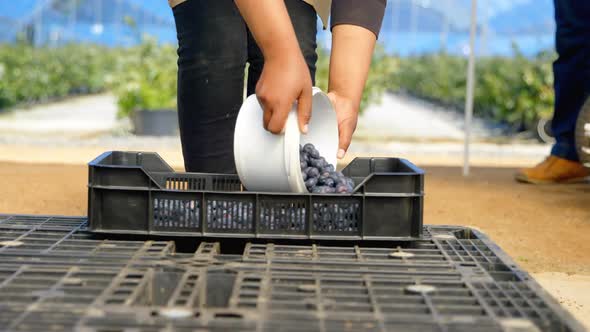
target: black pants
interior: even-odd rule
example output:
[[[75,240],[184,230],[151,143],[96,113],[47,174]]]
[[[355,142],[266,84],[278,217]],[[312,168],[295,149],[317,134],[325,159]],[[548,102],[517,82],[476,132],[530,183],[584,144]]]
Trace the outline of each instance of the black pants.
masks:
[[[185,167],[187,172],[236,173],[233,152],[233,136],[236,118],[243,100],[245,65],[249,62],[247,89],[247,95],[253,94],[262,70],[264,61],[262,53],[250,33],[233,0],[189,0],[173,8],[176,25],[178,42],[178,110],[180,131]],[[298,41],[313,79],[315,75],[316,53],[316,14],[313,7],[300,0],[285,0],[286,5],[297,36]]]
[[[554,73],[555,107],[552,128],[556,141],[551,153],[556,156],[572,160],[578,160],[575,144],[575,125],[580,110],[585,100],[590,94],[590,2],[586,0],[554,0],[555,8],[555,16],[557,28],[556,33],[556,47],[559,57],[553,67]]]

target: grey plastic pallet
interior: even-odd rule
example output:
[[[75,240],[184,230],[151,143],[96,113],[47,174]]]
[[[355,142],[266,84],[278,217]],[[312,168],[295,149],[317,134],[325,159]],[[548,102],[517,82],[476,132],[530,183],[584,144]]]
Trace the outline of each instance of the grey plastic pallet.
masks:
[[[54,254],[69,255],[77,253],[81,253],[85,255],[118,257],[128,259],[133,256],[163,255],[174,251],[173,243],[162,241],[149,241],[145,242],[131,241],[112,241],[105,239],[100,240],[87,231],[85,219],[69,217],[10,216],[0,216],[0,242],[9,245],[0,245],[0,253],[18,252],[20,255],[27,251],[29,255],[42,254]]]
[[[61,217],[0,216],[0,236],[12,237],[14,229],[37,231],[55,226],[69,232],[59,239],[50,237],[55,245],[47,253],[47,244],[34,256],[29,249],[19,251],[18,247],[0,246],[0,331],[59,331],[68,330],[91,331],[326,331],[583,331],[582,327],[486,236],[472,229],[453,226],[425,226],[423,239],[410,242],[388,242],[374,247],[362,242],[350,246],[315,244],[297,245],[263,241],[247,242],[239,254],[227,254],[223,242],[200,242],[195,252],[177,253],[173,242],[163,242],[157,255],[145,255],[137,248],[150,248],[144,241],[121,241],[122,248],[135,248],[122,255],[95,261],[88,266],[81,263],[96,260],[97,256],[83,254],[96,248],[96,243],[110,243],[117,249],[118,241],[93,238],[85,229],[85,218],[68,218],[65,227]],[[71,257],[57,255],[55,248],[74,237],[80,251],[68,251]],[[24,247],[29,240],[35,242],[39,238],[17,237]],[[43,264],[60,260],[59,264]]]

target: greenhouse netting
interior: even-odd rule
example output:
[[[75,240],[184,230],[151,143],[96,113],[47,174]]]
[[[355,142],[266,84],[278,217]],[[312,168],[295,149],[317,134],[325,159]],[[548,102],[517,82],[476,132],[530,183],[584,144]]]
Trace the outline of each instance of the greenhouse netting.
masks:
[[[173,17],[166,0],[21,0],[0,2],[0,42],[11,42],[24,39],[35,45],[58,45],[74,41],[92,42],[108,45],[131,45],[137,43],[143,34],[153,35],[161,42],[175,43],[176,39]],[[453,54],[468,54],[470,6],[470,0],[389,0],[380,38],[380,42],[388,52],[403,55],[409,55],[443,51]],[[514,53],[514,44],[524,55],[531,55],[553,46],[553,9],[551,0],[485,0],[478,3],[477,50],[478,55],[510,55]],[[329,47],[330,39],[329,32],[320,30],[319,39],[322,46]]]

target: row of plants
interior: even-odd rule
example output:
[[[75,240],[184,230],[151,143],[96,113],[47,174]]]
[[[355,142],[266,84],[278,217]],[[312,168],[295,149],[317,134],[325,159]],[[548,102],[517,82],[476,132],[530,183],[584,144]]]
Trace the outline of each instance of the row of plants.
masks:
[[[556,55],[552,52],[542,52],[532,58],[524,56],[514,47],[514,57],[485,57],[477,60],[476,71],[476,87],[474,99],[474,115],[507,125],[514,131],[530,130],[534,129],[538,120],[550,118],[553,110],[554,99],[552,65]],[[465,103],[467,62],[464,57],[442,53],[403,58],[387,55],[379,46],[374,55],[361,106],[361,112],[370,104],[378,102],[384,91],[398,92],[402,91],[429,101],[461,111]],[[323,89],[327,89],[329,69],[329,55],[320,49],[316,78],[317,84]]]
[[[177,59],[176,48],[172,45],[159,45],[155,39],[148,37],[144,37],[142,43],[134,47],[128,48],[125,56],[120,58],[116,63],[116,70],[107,77],[107,85],[114,92],[118,99],[119,117],[131,117],[135,110],[165,110],[176,109],[177,87]]]
[[[478,59],[476,67],[476,87],[474,99],[474,111],[477,116],[494,120],[507,125],[516,131],[533,129],[540,118],[551,118],[554,101],[552,63],[556,55],[551,52],[543,52],[532,58],[523,56],[515,48],[515,55],[511,57],[487,57]],[[467,61],[462,57],[445,54],[431,54],[422,56],[400,59],[398,70],[391,75],[389,82],[391,90],[404,90],[411,94],[460,110],[464,108]]]
[[[0,109],[23,103],[39,101],[79,93],[90,93],[106,90],[112,90],[117,96],[121,117],[130,116],[136,109],[176,109],[176,51],[173,45],[160,45],[154,39],[144,38],[139,45],[129,48],[110,48],[93,45],[73,44],[55,48],[43,47],[34,48],[25,44],[0,45]],[[548,51],[531,58],[523,56],[515,48],[515,57],[489,57],[478,59],[475,104],[476,115],[507,124],[518,130],[533,128],[538,119],[549,117],[552,111],[554,97],[552,88],[553,80],[551,65],[555,55]],[[361,106],[361,111],[371,104],[377,102],[385,91],[402,91],[461,110],[464,104],[466,77],[466,60],[462,57],[443,53],[403,58],[387,55],[382,48],[378,47],[373,59]],[[315,84],[327,91],[329,71],[329,53],[320,49]]]
[[[111,49],[95,45],[73,44],[55,48],[45,47],[35,47],[22,43],[15,44],[0,44],[0,109],[7,108],[18,104],[35,102],[58,98],[81,93],[94,93],[105,89],[107,75],[114,72],[116,61],[127,51],[120,49]]]
[[[361,100],[360,110],[361,112],[370,105],[375,103],[379,103],[383,94],[388,90],[399,90],[392,79],[399,70],[400,62],[399,58],[387,55],[382,46],[378,45],[373,55],[371,65]],[[316,66],[316,86],[320,87],[323,91],[328,91],[329,77],[329,62],[330,54],[325,50],[320,48],[317,50],[318,56],[318,60]]]

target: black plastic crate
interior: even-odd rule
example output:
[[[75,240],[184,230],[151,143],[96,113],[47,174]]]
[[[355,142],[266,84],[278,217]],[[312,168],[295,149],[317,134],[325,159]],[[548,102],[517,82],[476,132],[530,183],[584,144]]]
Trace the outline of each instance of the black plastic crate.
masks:
[[[295,245],[274,240],[247,242],[239,254],[228,254],[224,242],[200,242],[194,253],[174,253],[174,247],[157,257],[133,255],[126,260],[106,260],[96,265],[83,265],[84,261],[62,261],[58,266],[42,265],[42,261],[52,261],[52,255],[38,255],[34,264],[31,256],[22,256],[21,265],[14,259],[19,252],[0,252],[0,331],[158,331],[165,330],[188,331],[278,331],[584,331],[583,327],[485,235],[469,228],[453,226],[426,226],[421,240],[372,242],[357,241],[358,245],[324,244]],[[150,246],[141,241],[122,241],[125,245],[135,242],[138,247]],[[71,226],[72,235],[85,233],[84,229]],[[0,228],[1,237],[9,228]],[[78,218],[79,224],[84,224],[85,218]],[[177,241],[195,241],[188,237]],[[51,226],[50,217],[43,225]]]
[[[244,191],[237,175],[174,172],[172,168],[155,153],[114,151],[105,153],[89,163],[89,227],[93,232],[110,233],[219,237],[315,239],[350,240],[394,240],[419,238],[422,230],[424,172],[406,160],[393,158],[356,158],[341,171],[353,179],[357,185],[353,194],[346,195],[336,194],[321,195],[317,194],[270,193]]]

